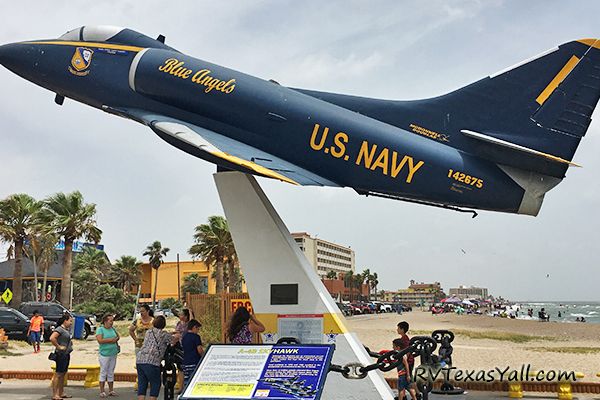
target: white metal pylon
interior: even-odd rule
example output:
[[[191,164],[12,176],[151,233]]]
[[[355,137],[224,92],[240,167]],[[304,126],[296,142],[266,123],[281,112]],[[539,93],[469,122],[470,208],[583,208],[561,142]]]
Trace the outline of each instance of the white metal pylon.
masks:
[[[261,335],[264,343],[273,343],[281,336],[302,336],[304,342],[335,343],[336,347],[333,359],[334,364],[360,363],[365,365],[373,362],[355,334],[348,331],[343,316],[311,265],[296,244],[285,225],[260,187],[253,176],[238,172],[220,172],[213,175],[236,249],[256,316],[265,325],[266,331]],[[329,372],[322,398],[328,400],[366,400],[377,399],[392,400],[394,396],[389,386],[379,371],[371,371],[364,380],[347,380],[338,373]]]

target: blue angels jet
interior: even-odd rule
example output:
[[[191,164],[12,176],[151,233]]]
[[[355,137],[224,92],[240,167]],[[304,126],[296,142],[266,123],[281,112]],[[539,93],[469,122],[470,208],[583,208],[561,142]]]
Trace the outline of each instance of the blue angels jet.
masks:
[[[531,59],[440,97],[411,101],[389,101],[286,87],[186,55],[167,45],[162,35],[155,39],[129,29],[106,26],[85,26],[68,32],[57,39],[21,42],[0,46],[0,63],[18,75],[55,93],[55,101],[61,105],[66,97],[146,125],[167,142],[190,154],[216,164],[219,169],[237,170],[300,185],[350,187],[360,194],[380,196],[465,211],[476,209],[535,215],[539,212],[545,193],[562,181],[580,142],[591,122],[591,116],[600,96],[600,39],[585,39],[566,43]]]

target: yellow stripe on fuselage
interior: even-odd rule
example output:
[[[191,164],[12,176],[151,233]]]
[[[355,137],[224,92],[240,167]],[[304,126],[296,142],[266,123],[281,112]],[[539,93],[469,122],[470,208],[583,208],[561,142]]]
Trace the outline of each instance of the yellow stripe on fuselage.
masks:
[[[579,61],[579,58],[575,56],[572,56],[558,73],[536,99],[536,102],[541,105],[545,102],[552,93],[558,86],[575,67]]]
[[[108,49],[129,51],[134,52],[139,52],[145,48],[134,46],[123,45],[104,43],[95,42],[75,41],[62,41],[58,40],[56,41],[38,41],[22,42],[22,44],[35,44],[54,45],[69,46],[82,47],[101,48]]]

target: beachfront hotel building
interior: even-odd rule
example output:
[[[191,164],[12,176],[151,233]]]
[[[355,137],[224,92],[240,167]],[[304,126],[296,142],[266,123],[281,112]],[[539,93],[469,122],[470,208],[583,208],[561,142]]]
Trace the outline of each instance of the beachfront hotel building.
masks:
[[[467,298],[486,299],[488,298],[488,288],[476,287],[472,286],[468,287],[461,285],[457,288],[449,288],[449,295],[463,299]]]
[[[296,243],[309,261],[321,279],[325,278],[328,272],[332,271],[339,275],[340,273],[344,274],[351,271],[355,272],[355,253],[351,248],[315,237],[311,237],[307,232],[297,232],[291,234]]]
[[[420,305],[427,306],[434,304],[438,302],[446,296],[441,286],[440,282],[428,283],[424,283],[422,282],[418,283],[413,280],[411,280],[408,288],[404,289],[400,289],[397,291],[389,291],[384,294],[384,301],[389,302],[399,303],[412,306]]]

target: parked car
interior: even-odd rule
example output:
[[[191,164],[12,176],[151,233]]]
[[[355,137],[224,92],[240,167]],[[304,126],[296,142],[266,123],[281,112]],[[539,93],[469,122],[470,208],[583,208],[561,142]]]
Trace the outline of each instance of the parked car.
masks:
[[[9,307],[0,307],[0,328],[4,329],[6,335],[10,338],[26,340],[30,321],[28,317],[19,311]],[[53,321],[44,321],[44,340],[48,341],[51,333],[55,324]]]
[[[351,306],[347,304],[337,302],[336,304],[342,313],[342,314],[346,316],[350,316],[354,314],[353,313]]]
[[[361,314],[368,314],[372,313],[371,309],[367,304],[363,303],[359,303],[354,305],[361,310]]]
[[[384,312],[389,313],[393,311],[392,306],[391,304],[387,304],[379,302],[374,303],[379,306],[379,312]]]
[[[28,317],[33,316],[33,311],[36,310],[43,316],[45,320],[57,322],[66,312],[74,317],[78,317],[83,316],[85,319],[84,334],[83,336],[85,340],[90,335],[95,335],[96,329],[96,316],[92,315],[74,313],[70,311],[61,304],[56,302],[24,302],[20,304],[19,310]]]

